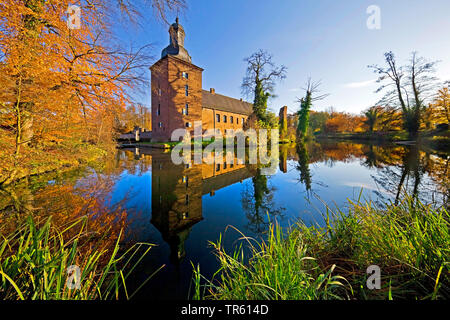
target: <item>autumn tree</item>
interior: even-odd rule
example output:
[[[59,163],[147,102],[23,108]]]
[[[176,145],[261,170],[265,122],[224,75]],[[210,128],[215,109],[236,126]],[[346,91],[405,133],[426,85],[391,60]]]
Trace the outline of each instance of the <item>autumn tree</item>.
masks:
[[[117,115],[123,112],[126,104],[132,101],[129,93],[140,88],[146,80],[147,68],[151,62],[149,45],[139,48],[122,48],[119,42],[115,41],[110,28],[111,23],[117,15],[110,3],[104,0],[80,1],[57,0],[50,2],[42,0],[31,0],[25,1],[5,0],[0,3],[0,84],[2,88],[0,92],[1,124],[0,185],[32,173],[38,173],[57,166],[57,161],[68,160],[69,155],[76,156],[80,154],[78,148],[85,143],[100,145],[105,142],[112,141]],[[66,12],[70,4],[78,5],[82,11],[80,29],[70,29],[67,23]],[[167,10],[176,6],[179,1],[169,0],[152,0],[155,10]],[[132,14],[130,2],[118,0],[120,10]],[[32,165],[38,163],[47,162],[49,167]]]
[[[433,121],[438,124],[443,123],[450,124],[450,92],[449,87],[444,87],[438,91],[437,96],[434,101],[431,105],[433,116]]]
[[[267,110],[268,99],[274,95],[274,89],[277,81],[285,79],[286,77],[287,68],[282,65],[278,67],[273,61],[273,56],[264,50],[260,50],[243,60],[247,63],[246,74],[243,80],[241,87],[243,94],[248,96],[253,94],[254,97],[253,110],[258,120],[265,122],[269,121]]]
[[[369,132],[372,133],[374,132],[374,128],[377,122],[379,115],[381,107],[377,106],[374,106],[368,109],[369,110],[364,111],[364,115],[366,118],[365,123],[368,127],[369,128]]]
[[[126,133],[132,131],[136,127],[143,128],[147,130],[151,130],[151,114],[150,110],[143,105],[138,103],[139,104],[131,104],[127,106],[125,111],[121,114],[118,120],[119,124],[119,131],[122,133]]]
[[[326,122],[329,118],[330,116],[329,112],[323,111],[318,112],[312,111],[310,113],[309,123],[309,127],[312,133],[325,131],[325,128]]]
[[[388,52],[384,54],[385,60],[387,66],[383,67],[376,65],[369,66],[375,73],[379,74],[378,83],[383,83],[376,92],[387,91],[380,103],[384,105],[398,105],[402,112],[404,129],[407,130],[412,138],[416,137],[420,127],[422,113],[427,100],[430,98],[429,93],[436,79],[433,77],[435,62],[430,62],[423,58],[418,56],[416,52],[412,53],[408,66],[398,66],[393,52]]]
[[[348,133],[361,132],[363,127],[365,118],[363,117],[343,112],[333,112],[330,116],[326,123],[325,127],[325,131],[335,133],[339,133],[350,132]]]

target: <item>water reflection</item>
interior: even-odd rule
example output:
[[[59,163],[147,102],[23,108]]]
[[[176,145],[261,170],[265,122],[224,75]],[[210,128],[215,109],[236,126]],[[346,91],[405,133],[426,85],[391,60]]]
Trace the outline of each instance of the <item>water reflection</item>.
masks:
[[[158,245],[151,253],[142,272],[152,272],[165,263],[168,267],[160,275],[144,292],[150,297],[186,298],[191,276],[191,262],[200,263],[206,276],[215,272],[215,259],[208,247],[208,241],[216,241],[229,224],[251,237],[263,236],[269,220],[289,224],[300,218],[307,223],[320,223],[321,216],[313,213],[321,203],[315,202],[316,196],[328,203],[343,204],[363,187],[374,200],[400,201],[406,192],[425,202],[448,206],[449,192],[449,154],[439,154],[413,146],[368,144],[327,141],[308,141],[307,143],[290,146],[281,146],[277,166],[280,170],[272,176],[261,175],[262,165],[239,164],[236,157],[224,157],[223,163],[174,165],[169,153],[149,148],[120,150],[94,167],[76,169],[62,174],[58,173],[29,179],[0,191],[0,220],[2,230],[13,229],[14,224],[26,211],[43,217],[53,215],[61,224],[79,215],[89,215],[93,218],[90,227],[109,235],[107,239],[113,243],[121,228],[125,228],[126,242],[139,241],[150,242]],[[235,238],[226,243],[235,245]]]
[[[205,194],[214,197],[216,191],[254,176],[258,176],[257,169],[251,165],[239,164],[236,157],[224,157],[223,163],[203,164],[199,165],[192,162],[187,164],[177,165],[173,164],[169,153],[151,149],[133,150],[135,159],[146,158],[151,159],[152,174],[151,183],[151,222],[161,234],[164,241],[168,242],[170,249],[170,261],[175,264],[179,264],[186,254],[184,245],[194,225],[203,220],[202,198]],[[261,194],[261,201],[267,196]]]
[[[252,186],[248,185],[242,190],[241,197],[242,207],[248,220],[246,228],[256,234],[261,234],[265,232],[270,221],[274,221],[283,217],[284,208],[277,205],[274,201],[274,195],[276,191],[275,187],[269,183],[269,177],[261,174],[261,169],[257,169],[254,176],[252,178]]]
[[[298,164],[296,167],[300,174],[300,182],[304,184],[307,192],[309,196],[311,191],[312,179],[309,166],[310,160],[308,151],[304,142],[301,143],[297,144],[297,149],[296,147],[298,158]]]

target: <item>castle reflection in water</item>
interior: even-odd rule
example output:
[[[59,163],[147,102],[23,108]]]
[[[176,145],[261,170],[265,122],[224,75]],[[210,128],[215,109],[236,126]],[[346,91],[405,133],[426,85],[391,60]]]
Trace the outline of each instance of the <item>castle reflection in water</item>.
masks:
[[[193,226],[203,220],[202,207],[202,196],[207,195],[214,197],[216,191],[236,183],[241,183],[246,179],[254,177],[257,173],[257,166],[243,163],[235,155],[231,157],[224,157],[222,163],[198,164],[191,163],[178,165],[174,164],[171,160],[170,152],[147,148],[133,149],[135,160],[143,160],[151,166],[152,176],[151,206],[152,210],[151,223],[159,230],[164,240],[170,245],[170,261],[177,265],[186,254],[184,244]],[[286,157],[280,163],[280,171],[286,171]]]
[[[356,164],[360,168],[370,173],[370,178],[357,183],[359,190],[372,186],[373,194],[381,200],[399,202],[405,193],[416,197],[425,203],[440,203],[448,206],[450,198],[448,172],[450,158],[445,155],[438,156],[413,146],[380,145],[340,142],[311,142],[293,147],[280,147],[279,158],[275,159],[280,173],[298,179],[294,188],[301,189],[298,183],[304,186],[305,192],[324,196],[325,192],[329,194],[330,184],[335,186],[334,192],[347,189],[347,182],[351,177]],[[125,158],[134,157],[143,172],[152,171],[151,189],[151,223],[157,228],[171,248],[170,260],[177,265],[186,254],[184,244],[193,226],[203,219],[202,197],[206,195],[214,197],[216,191],[251,178],[254,190],[250,197],[254,205],[249,208],[255,212],[275,210],[272,203],[263,203],[264,199],[270,199],[267,184],[267,178],[261,175],[260,166],[247,164],[236,157],[224,157],[222,161],[211,164],[187,164],[175,165],[171,159],[171,153],[156,149],[144,148],[127,150]],[[329,170],[326,178],[313,174],[334,167],[338,164],[342,164],[337,169]],[[247,215],[249,222],[259,222],[258,217]],[[345,179],[338,175],[340,170],[347,170]],[[219,200],[216,205],[224,205]],[[317,192],[316,188],[324,189]],[[316,168],[310,165],[316,163]],[[342,194],[348,197],[347,193]]]

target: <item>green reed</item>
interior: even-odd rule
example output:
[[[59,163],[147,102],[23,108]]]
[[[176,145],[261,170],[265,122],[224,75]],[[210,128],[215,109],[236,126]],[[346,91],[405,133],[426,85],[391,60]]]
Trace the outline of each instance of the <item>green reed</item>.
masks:
[[[126,279],[151,248],[149,244],[137,244],[119,254],[119,238],[112,247],[96,248],[86,248],[82,245],[90,235],[85,231],[86,218],[81,218],[62,228],[53,225],[50,217],[42,226],[37,226],[34,220],[30,215],[12,234],[1,234],[0,251],[0,299],[17,300],[83,300],[131,298],[134,293],[130,295],[126,287]],[[80,269],[80,277],[68,283],[68,266],[77,265]],[[70,283],[74,283],[79,280],[79,289],[71,289]]]
[[[398,204],[387,203],[380,207],[371,202],[350,202],[346,210],[326,208],[324,214],[325,228],[317,225],[308,227],[300,222],[285,232],[276,224],[270,224],[266,241],[256,241],[243,236],[245,247],[250,247],[250,253],[246,256],[242,245],[231,253],[227,253],[220,239],[212,244],[221,267],[211,280],[203,279],[206,284],[200,285],[200,271],[198,266],[194,272],[196,296],[208,299],[287,299],[291,300],[328,299],[441,299],[450,297],[449,278],[450,234],[449,230],[450,216],[445,207],[436,209],[413,198],[407,197]],[[368,290],[366,283],[368,277],[367,268],[371,265],[378,265],[381,270],[381,290]]]
[[[259,242],[243,236],[250,249],[250,257],[247,263],[243,245],[228,255],[220,240],[212,244],[221,266],[214,276],[213,280],[207,281],[202,293],[199,278],[199,267],[194,272],[196,292],[194,296],[199,297],[216,299],[251,300],[271,300],[300,299],[310,300],[321,299],[339,299],[346,296],[351,290],[345,279],[338,275],[334,274],[335,266],[331,266],[324,270],[320,270],[316,260],[308,255],[307,247],[300,237],[284,237],[282,228],[275,223],[269,226],[268,240]]]

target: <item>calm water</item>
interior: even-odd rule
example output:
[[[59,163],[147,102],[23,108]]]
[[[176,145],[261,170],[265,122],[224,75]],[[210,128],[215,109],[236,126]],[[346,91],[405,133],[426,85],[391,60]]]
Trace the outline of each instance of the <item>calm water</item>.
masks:
[[[416,193],[422,201],[448,204],[449,156],[445,154],[432,154],[412,146],[325,142],[311,142],[306,145],[281,148],[277,172],[271,176],[263,176],[257,165],[241,165],[230,163],[210,165],[173,165],[169,154],[156,149],[141,149],[119,150],[115,156],[97,167],[79,170],[45,179],[36,179],[0,195],[0,209],[5,213],[12,212],[19,205],[41,210],[63,210],[86,198],[96,199],[94,208],[105,208],[109,215],[125,212],[125,243],[148,242],[156,245],[142,263],[129,285],[140,283],[161,266],[166,265],[140,292],[139,299],[187,299],[192,275],[192,264],[200,264],[202,274],[209,278],[216,271],[218,265],[208,241],[217,241],[222,232],[226,248],[230,248],[238,243],[239,234],[228,226],[234,226],[247,236],[263,237],[269,220],[277,220],[282,226],[288,226],[300,219],[308,225],[324,223],[321,214],[325,203],[332,207],[339,206],[345,209],[348,199],[357,199],[361,192],[364,199],[377,202],[400,200],[403,192]],[[87,206],[85,210],[93,209]]]

